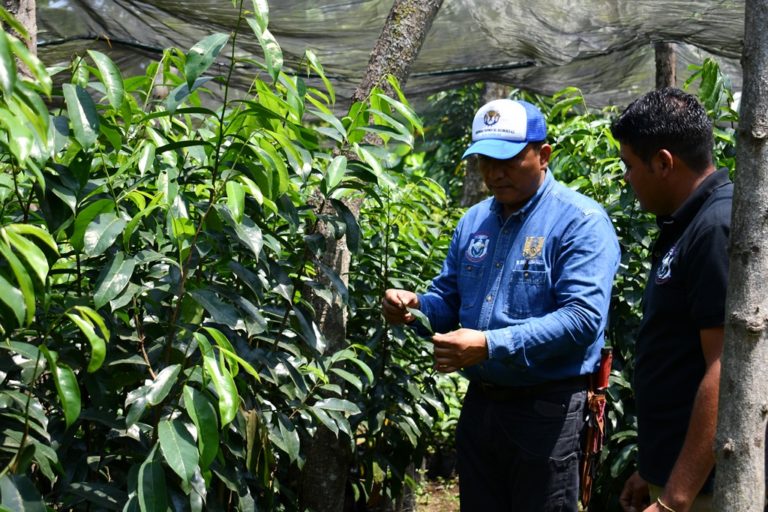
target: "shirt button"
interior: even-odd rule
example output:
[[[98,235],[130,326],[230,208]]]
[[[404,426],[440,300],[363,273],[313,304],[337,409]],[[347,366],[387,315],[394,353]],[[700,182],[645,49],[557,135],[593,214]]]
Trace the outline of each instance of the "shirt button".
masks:
[[[493,298],[493,296],[492,295],[488,295],[486,298],[487,303],[488,302],[492,302]]]
[[[497,267],[495,268],[501,268],[502,265],[501,262],[496,262],[495,266]]]

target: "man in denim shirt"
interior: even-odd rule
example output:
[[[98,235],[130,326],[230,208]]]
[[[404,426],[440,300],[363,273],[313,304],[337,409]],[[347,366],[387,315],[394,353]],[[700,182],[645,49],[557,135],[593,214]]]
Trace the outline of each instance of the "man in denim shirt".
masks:
[[[494,196],[469,209],[456,228],[443,268],[424,295],[394,288],[386,291],[382,304],[385,319],[394,324],[414,321],[407,308],[419,308],[437,332],[433,337],[436,368],[442,372],[462,371],[470,381],[457,430],[457,441],[461,507],[463,511],[577,511],[579,440],[584,421],[587,375],[595,371],[599,363],[613,280],[620,259],[619,247],[611,222],[599,204],[557,182],[547,168],[552,149],[546,142],[546,122],[538,109],[527,102],[504,99],[490,102],[479,109],[473,121],[473,143],[463,156],[477,155],[483,179]]]

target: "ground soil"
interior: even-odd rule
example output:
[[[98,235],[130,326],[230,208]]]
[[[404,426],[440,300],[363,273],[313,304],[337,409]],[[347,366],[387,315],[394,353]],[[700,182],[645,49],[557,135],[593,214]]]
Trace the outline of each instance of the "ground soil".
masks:
[[[441,479],[434,480],[425,480],[422,485],[417,497],[417,502],[415,512],[459,512],[459,495],[458,482],[455,478],[449,479]]]

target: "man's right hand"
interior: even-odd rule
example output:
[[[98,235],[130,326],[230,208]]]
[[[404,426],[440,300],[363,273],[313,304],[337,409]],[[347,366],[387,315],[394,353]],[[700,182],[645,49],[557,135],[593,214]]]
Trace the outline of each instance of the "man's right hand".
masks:
[[[620,496],[620,504],[625,512],[640,512],[645,510],[649,503],[649,490],[647,482],[635,471],[626,481]]]
[[[413,315],[409,313],[407,308],[419,308],[420,306],[418,298],[416,294],[410,291],[399,289],[387,289],[382,300],[382,309],[385,319],[391,324],[400,324],[409,323],[415,320]]]

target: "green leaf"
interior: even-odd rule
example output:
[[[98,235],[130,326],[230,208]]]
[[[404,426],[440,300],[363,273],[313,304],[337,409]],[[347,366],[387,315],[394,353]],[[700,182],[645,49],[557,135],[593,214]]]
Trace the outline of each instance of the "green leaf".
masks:
[[[330,372],[334,373],[340,377],[354,386],[357,390],[362,392],[363,384],[360,378],[356,375],[350,372],[343,369],[337,368],[331,368]]]
[[[226,184],[227,200],[227,205],[231,213],[234,220],[238,223],[242,221],[244,206],[245,192],[244,188],[240,183],[233,181],[228,181]]]
[[[162,465],[155,457],[157,446],[156,444],[145,461],[141,464],[138,474],[138,495],[139,507],[142,512],[165,512],[168,508],[168,494],[165,476]]]
[[[10,308],[14,315],[18,324],[23,326],[24,322],[26,308],[22,292],[9,283],[5,278],[0,275],[0,300]]]
[[[7,143],[11,150],[11,152],[19,163],[25,163],[31,154],[34,143],[34,136],[31,130],[13,113],[5,109],[0,109],[0,122],[6,126],[9,134]]]
[[[330,193],[342,180],[346,172],[347,164],[347,159],[343,156],[337,156],[328,167],[325,176],[327,194]]]
[[[206,470],[214,460],[218,452],[219,446],[218,419],[214,407],[205,394],[190,386],[184,386],[184,404],[188,414],[197,428],[198,445],[200,466],[202,470]]]
[[[268,73],[274,82],[276,82],[283,65],[284,60],[282,51],[277,41],[271,33],[266,27],[262,28],[257,20],[253,18],[247,18],[247,21],[253,30],[258,39],[264,53],[264,58]]]
[[[361,412],[357,405],[347,400],[336,398],[329,398],[317,401],[313,407],[328,410],[344,412],[351,414],[357,414]]]
[[[330,97],[331,104],[335,104],[335,92],[333,87],[330,81],[325,74],[323,69],[317,57],[314,52],[310,50],[306,50],[305,55],[310,66],[320,77],[323,82]]]
[[[262,231],[250,217],[243,215],[240,221],[236,220],[233,214],[228,207],[218,206],[217,209],[223,219],[229,226],[233,228],[238,239],[244,246],[252,251],[256,260],[260,256],[263,246],[263,238]]]
[[[389,97],[384,94],[375,94],[376,97],[388,103],[409,122],[416,131],[420,133],[423,131],[422,123],[415,112],[408,106],[401,102]]]
[[[226,367],[221,366],[219,362],[213,355],[213,350],[205,336],[201,333],[194,333],[195,338],[199,343],[203,355],[205,372],[211,377],[219,399],[219,411],[221,418],[221,426],[222,428],[231,422],[235,417],[239,408],[239,395],[233,378]]]
[[[46,512],[46,508],[40,492],[35,487],[31,480],[26,475],[5,475],[0,480],[0,494],[2,498],[0,505],[14,512]]]
[[[110,212],[101,214],[92,222],[89,225],[84,234],[83,245],[85,254],[90,257],[101,255],[111,246],[122,232],[127,222]]]
[[[84,149],[90,149],[97,141],[99,130],[99,124],[98,117],[95,105],[89,94],[80,85],[63,84],[63,91],[67,109],[74,133],[76,139]]]
[[[198,452],[193,438],[182,421],[178,419],[172,420],[163,420],[158,425],[158,433],[160,448],[162,453],[170,468],[188,485],[193,477],[199,461]]]
[[[36,80],[35,85],[42,90],[43,93],[50,96],[52,87],[52,80],[41,60],[32,52],[27,47],[23,42],[16,38],[11,38],[9,42],[13,52],[18,59],[26,65],[27,69],[29,69]],[[19,84],[17,83],[17,89]]]
[[[410,314],[414,316],[417,321],[421,323],[424,328],[430,333],[434,332],[432,328],[431,324],[427,316],[423,312],[418,309],[409,307],[407,309]]]
[[[94,303],[97,310],[119,295],[128,284],[134,272],[136,261],[132,258],[125,260],[123,252],[117,252],[111,260],[100,281],[96,286],[97,288],[94,294]]]
[[[147,395],[146,394],[147,402],[151,405],[157,405],[165,399],[176,382],[182,366],[178,364],[173,364],[163,369],[149,385],[150,389]]]
[[[267,0],[252,0],[254,11],[254,17],[261,31],[265,30],[267,28],[269,21],[269,10]]]
[[[81,398],[80,391],[75,374],[67,365],[57,363],[54,355],[45,346],[41,344],[40,349],[45,356],[52,374],[59,398],[62,404],[67,427],[71,426],[79,417],[81,408]]]
[[[223,48],[226,44],[229,38],[228,34],[217,33],[209,36],[194,45],[188,52],[185,67],[186,84],[191,91],[196,80],[210,67]]]
[[[279,434],[274,434],[273,441],[288,454],[291,461],[298,461],[300,446],[300,439],[295,426],[284,414],[280,413],[278,418]]]
[[[26,270],[21,262],[4,242],[0,238],[0,255],[4,256],[12,271],[19,285],[21,293],[24,299],[26,316],[25,323],[30,324],[34,318],[35,308],[35,295],[32,281]]]
[[[109,57],[102,53],[94,50],[88,50],[88,53],[96,64],[101,76],[102,81],[106,88],[106,94],[109,101],[113,108],[118,111],[122,108],[125,92],[122,76],[119,70],[115,64]]]
[[[91,357],[87,371],[91,373],[99,369],[103,363],[106,353],[106,345],[104,340],[96,334],[91,322],[77,315],[68,312],[66,316],[72,320],[86,337],[91,345]]]
[[[214,292],[204,289],[200,289],[189,292],[190,296],[208,312],[213,320],[226,325],[232,328],[236,328],[239,320],[239,314],[235,308],[221,300]]]
[[[107,484],[94,482],[76,482],[69,485],[67,491],[83,498],[97,507],[109,510],[121,511],[128,499],[127,494],[115,486]]]
[[[0,90],[4,97],[10,97],[13,93],[17,77],[15,58],[11,51],[9,40],[4,29],[0,34]]]
[[[91,222],[100,214],[114,211],[115,203],[113,199],[100,199],[95,201],[79,211],[75,219],[74,229],[70,241],[75,250],[82,251],[84,242],[84,235]]]

